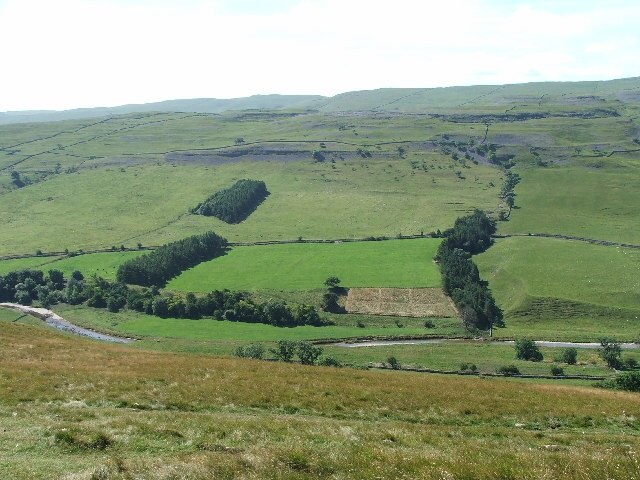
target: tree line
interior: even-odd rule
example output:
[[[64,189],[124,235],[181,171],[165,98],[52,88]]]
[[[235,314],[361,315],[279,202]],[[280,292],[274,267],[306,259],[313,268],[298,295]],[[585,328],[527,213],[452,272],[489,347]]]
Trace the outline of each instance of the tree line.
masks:
[[[147,286],[153,286],[162,287],[172,278],[178,275],[183,271],[205,261],[210,260],[226,252],[227,240],[210,231],[203,234],[191,236],[177,241],[166,244],[151,252],[129,260],[123,263],[118,269],[116,278],[119,282]]]
[[[163,295],[156,286],[148,287],[129,286],[119,281],[109,281],[97,276],[86,279],[81,272],[75,271],[67,281],[59,270],[50,270],[47,276],[42,271],[32,270],[20,270],[0,277],[0,301],[16,302],[25,305],[30,305],[36,300],[46,307],[62,302],[72,305],[84,304],[94,308],[105,308],[114,313],[126,308],[139,312],[164,318],[178,318],[197,319],[208,317],[216,319],[252,323],[262,323],[280,327],[291,327],[305,325],[322,326],[330,323],[321,318],[315,307],[302,304],[291,304],[281,301],[256,302],[245,292],[222,290],[215,290],[199,297],[189,292],[185,296],[175,295]]]
[[[494,326],[503,326],[503,312],[496,304],[486,281],[481,280],[478,269],[470,256],[487,250],[492,243],[491,235],[496,232],[496,224],[482,211],[477,209],[471,214],[457,219],[453,228],[447,230],[443,233],[444,239],[437,252],[436,259],[439,263],[442,277],[443,289],[453,300],[467,329],[488,329]]]
[[[228,223],[235,224],[245,220],[269,194],[264,182],[255,180],[245,179],[241,179],[230,187],[218,191],[194,208],[191,213],[207,216],[213,216]]]

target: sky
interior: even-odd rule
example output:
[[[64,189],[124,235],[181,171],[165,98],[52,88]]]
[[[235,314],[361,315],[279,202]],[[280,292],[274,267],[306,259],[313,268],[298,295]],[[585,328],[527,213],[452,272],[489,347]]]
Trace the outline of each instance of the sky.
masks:
[[[538,81],[602,80],[640,75],[640,1],[600,0],[273,0],[0,0],[0,111],[110,106],[183,98],[229,98],[271,93],[335,95],[340,92],[388,87],[438,87],[460,85],[516,83]]]

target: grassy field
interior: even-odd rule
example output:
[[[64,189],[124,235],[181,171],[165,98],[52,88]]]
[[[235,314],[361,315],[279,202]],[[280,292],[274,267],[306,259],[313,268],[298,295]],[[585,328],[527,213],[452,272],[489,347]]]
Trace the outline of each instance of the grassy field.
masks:
[[[115,251],[117,252],[100,253],[79,255],[72,257],[34,257],[22,259],[0,261],[0,275],[9,272],[22,269],[34,269],[46,272],[51,269],[56,269],[61,271],[68,277],[73,271],[78,270],[82,272],[87,278],[95,274],[107,279],[114,279],[118,266],[128,259],[135,257],[145,252],[135,251],[129,251],[125,252]]]
[[[640,250],[594,245],[581,242],[528,237],[515,237],[497,241],[489,250],[475,258],[483,278],[487,279],[499,304],[506,312],[507,328],[495,330],[497,335],[511,337],[524,335],[537,338],[589,339],[593,340],[603,336],[610,336],[621,339],[636,340],[640,331],[640,276]]]
[[[338,276],[345,287],[435,287],[440,285],[440,272],[432,260],[441,239],[412,239],[376,242],[320,244],[295,244],[235,247],[226,255],[201,264],[185,272],[170,282],[166,287],[171,290],[206,292],[216,289],[247,290],[269,289],[278,290],[311,290],[323,287],[323,282],[330,276]]]
[[[180,341],[183,346],[188,342],[207,342],[212,348],[209,352],[230,354],[239,343],[256,341],[272,342],[283,339],[298,340],[305,340],[376,336],[396,336],[459,335],[463,333],[460,323],[457,319],[432,319],[436,328],[425,328],[423,319],[402,319],[400,328],[396,324],[396,319],[392,317],[375,317],[364,315],[336,315],[330,317],[337,325],[319,327],[307,326],[288,328],[267,325],[206,319],[198,320],[172,319],[164,319],[131,311],[126,311],[116,314],[100,309],[59,305],[53,309],[66,319],[76,324],[125,335],[170,342],[174,340]],[[359,320],[365,327],[356,326]]]
[[[624,243],[640,244],[640,230],[637,219],[640,202],[640,162],[619,162],[614,159],[592,159],[593,166],[534,168],[518,170],[523,180],[516,188],[516,204],[519,208],[514,212],[509,221],[500,224],[499,233],[553,233],[605,240]]]
[[[72,250],[115,246],[156,245],[197,233],[212,230],[230,240],[261,240],[307,238],[347,238],[385,235],[412,234],[446,228],[457,216],[479,205],[492,210],[497,204],[498,187],[488,186],[500,184],[498,170],[484,166],[472,166],[462,181],[455,175],[452,162],[436,153],[424,156],[426,164],[442,167],[416,171],[407,160],[397,158],[392,161],[373,160],[315,164],[310,161],[288,163],[273,161],[233,163],[214,167],[153,165],[114,169],[96,169],[68,175],[58,175],[46,181],[3,195],[0,211],[6,227],[0,233],[0,253]],[[237,225],[229,225],[217,219],[186,213],[214,191],[244,177],[264,180],[271,195],[247,220]],[[449,192],[459,189],[454,198],[447,198]]]
[[[156,353],[94,343],[27,326],[5,324],[0,345],[0,409],[4,433],[0,438],[0,476],[17,479],[52,478],[176,478],[377,478],[497,478],[637,478],[636,460],[640,447],[637,434],[640,396],[588,388],[519,383],[497,380],[358,371],[192,355]]]
[[[588,375],[611,376],[612,372],[598,355],[596,349],[580,349],[577,365],[567,365],[553,359],[562,354],[563,348],[539,348],[545,359],[541,362],[524,361],[515,359],[514,345],[506,345],[499,342],[454,341],[440,344],[402,345],[347,348],[343,347],[329,346],[325,349],[327,353],[345,363],[360,365],[366,365],[370,362],[375,363],[383,363],[393,355],[403,366],[414,366],[447,371],[457,371],[462,364],[475,364],[481,373],[495,373],[498,366],[515,365],[522,374],[549,375],[551,366],[557,365],[563,368],[565,375]],[[623,358],[633,358],[640,361],[640,351],[625,351]]]

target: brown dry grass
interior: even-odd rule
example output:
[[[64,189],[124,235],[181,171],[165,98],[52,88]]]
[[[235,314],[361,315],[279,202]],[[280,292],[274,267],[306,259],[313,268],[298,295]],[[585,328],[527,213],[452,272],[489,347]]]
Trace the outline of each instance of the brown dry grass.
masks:
[[[450,298],[446,296],[440,288],[350,288],[347,297],[345,307],[349,313],[355,313],[412,317],[454,317],[458,315]]]
[[[520,383],[511,381],[336,369],[195,355],[149,352],[73,338],[40,328],[0,323],[0,417],[4,434],[0,436],[0,475],[19,478],[88,478],[436,478],[635,478],[640,447],[640,396],[596,389]],[[102,450],[89,450],[81,440],[105,434],[112,442]],[[55,434],[70,432],[79,442],[60,443]]]

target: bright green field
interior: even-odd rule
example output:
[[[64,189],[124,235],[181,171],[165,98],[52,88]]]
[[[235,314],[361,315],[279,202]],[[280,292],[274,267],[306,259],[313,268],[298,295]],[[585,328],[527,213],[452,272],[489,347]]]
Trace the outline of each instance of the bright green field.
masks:
[[[640,334],[640,250],[595,245],[574,241],[526,237],[516,237],[497,241],[495,245],[481,255],[474,257],[483,278],[488,280],[498,303],[506,312],[507,328],[496,330],[496,334],[502,336],[517,336],[522,334],[540,339],[565,338],[596,339],[605,335],[632,340],[637,339]]]
[[[234,247],[228,254],[192,268],[170,282],[166,288],[173,290],[205,292],[216,289],[247,290],[269,289],[278,290],[310,290],[320,288],[328,276],[338,276],[345,287],[436,287],[440,285],[440,273],[432,259],[441,239],[412,239],[375,242],[363,242],[324,244],[293,244],[241,247]]]

